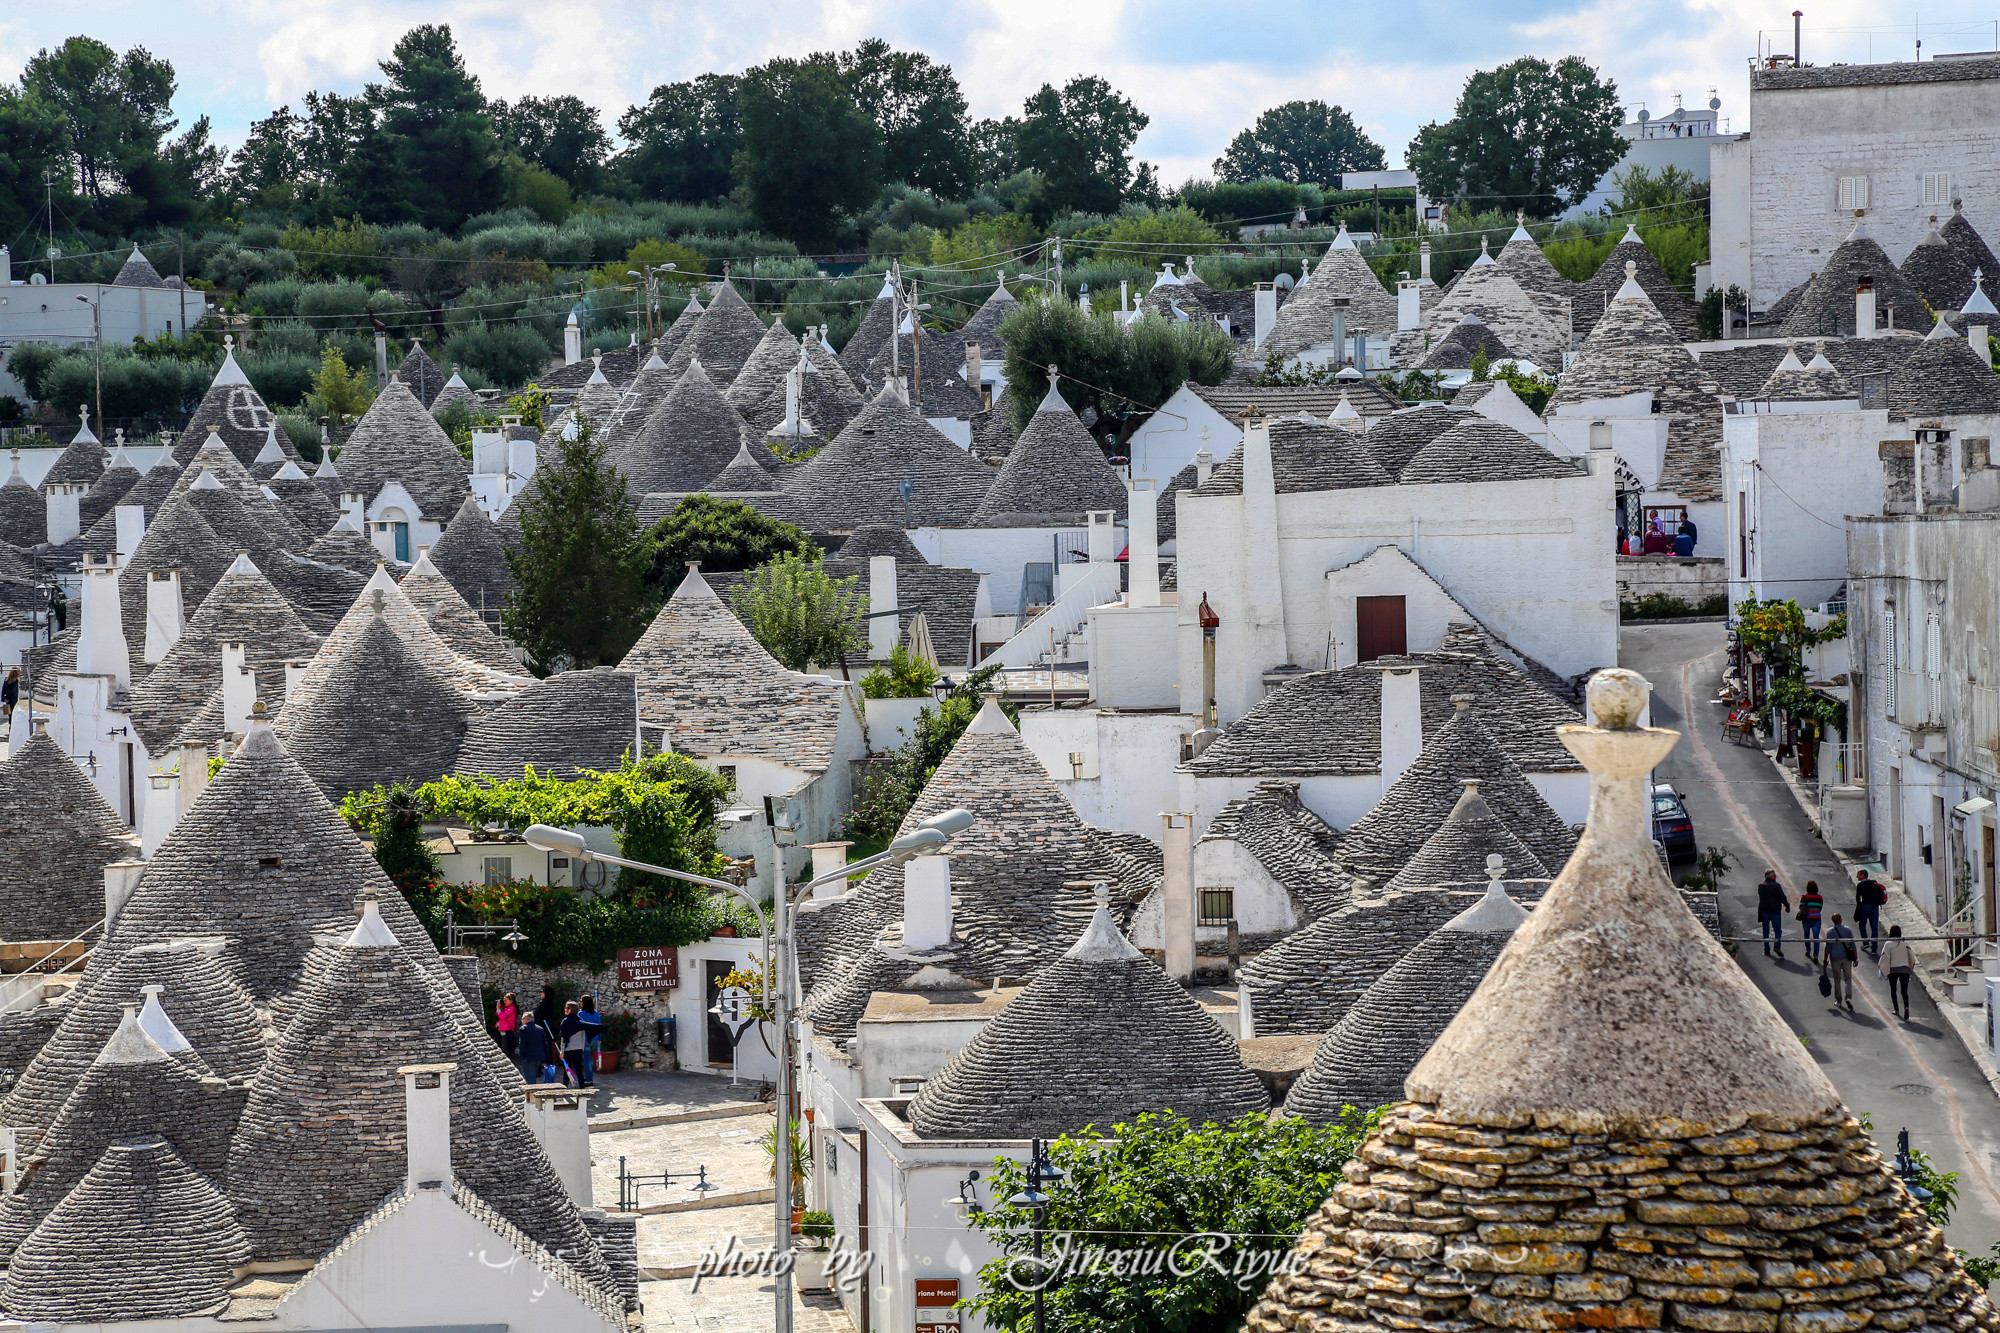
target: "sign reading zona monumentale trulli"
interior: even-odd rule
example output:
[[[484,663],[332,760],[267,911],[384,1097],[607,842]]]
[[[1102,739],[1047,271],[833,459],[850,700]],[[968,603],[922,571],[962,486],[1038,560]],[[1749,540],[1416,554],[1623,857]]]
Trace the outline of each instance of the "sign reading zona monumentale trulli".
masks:
[[[677,949],[669,947],[637,947],[618,950],[616,956],[618,989],[622,992],[660,991],[679,987]]]

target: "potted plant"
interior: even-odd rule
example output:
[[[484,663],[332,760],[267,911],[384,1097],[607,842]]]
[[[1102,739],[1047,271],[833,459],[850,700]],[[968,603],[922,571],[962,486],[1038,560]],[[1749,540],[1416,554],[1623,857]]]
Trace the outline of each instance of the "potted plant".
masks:
[[[791,1197],[796,1201],[804,1198],[806,1177],[812,1165],[812,1152],[809,1135],[795,1118],[789,1122],[791,1176],[792,1180]],[[775,1185],[778,1126],[775,1122],[762,1138],[762,1145],[771,1158],[770,1175]],[[803,1204],[795,1202],[792,1219],[795,1232],[802,1223],[805,1212]]]
[[[801,1239],[794,1254],[794,1273],[796,1283],[801,1290],[822,1289],[827,1285],[827,1249],[835,1229],[831,1213],[823,1210],[804,1211],[797,1229]]]
[[[636,1034],[637,1020],[630,1010],[604,1015],[600,1049],[597,1055],[597,1073],[613,1072],[617,1069],[621,1052],[628,1047]]]

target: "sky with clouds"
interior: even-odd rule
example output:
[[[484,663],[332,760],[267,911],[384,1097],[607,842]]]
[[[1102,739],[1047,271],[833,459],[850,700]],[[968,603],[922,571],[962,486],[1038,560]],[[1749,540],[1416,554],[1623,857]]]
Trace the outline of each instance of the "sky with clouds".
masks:
[[[656,85],[711,71],[737,72],[771,56],[844,46],[869,35],[925,51],[955,68],[975,116],[1010,114],[1042,83],[1101,74],[1152,118],[1136,152],[1159,164],[1167,182],[1209,173],[1211,160],[1264,108],[1297,98],[1318,98],[1345,106],[1400,166],[1408,137],[1426,122],[1447,117],[1465,76],[1521,55],[1582,55],[1616,83],[1625,104],[1670,110],[1676,92],[1699,105],[1714,86],[1733,129],[1745,129],[1746,64],[1763,39],[1791,49],[1791,10],[1750,0],[1485,0],[1402,0],[1392,5],[1334,6],[1319,0],[841,0],[743,0],[726,6],[663,0],[165,0],[80,0],[64,5],[10,6],[0,13],[0,78],[15,78],[30,54],[82,32],[120,49],[139,44],[172,61],[181,80],[175,107],[185,121],[207,113],[220,141],[234,146],[254,119],[312,89],[357,92],[402,32],[420,22],[448,22],[489,97],[576,93],[613,120]],[[1910,58],[1918,15],[1870,0],[1806,0],[1805,56],[1816,63]],[[1920,11],[1925,53],[1995,48],[2000,7],[1933,0]]]

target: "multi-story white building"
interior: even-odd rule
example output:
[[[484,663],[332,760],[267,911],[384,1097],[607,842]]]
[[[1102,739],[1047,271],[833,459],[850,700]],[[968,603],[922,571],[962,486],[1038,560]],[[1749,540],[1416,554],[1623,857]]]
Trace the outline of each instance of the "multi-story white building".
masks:
[[[136,338],[151,338],[163,333],[182,334],[208,311],[205,293],[163,278],[136,248],[112,283],[50,282],[42,271],[24,271],[16,277],[9,249],[0,246],[0,362],[11,348],[23,341],[45,341],[61,346],[89,345],[100,336],[105,342],[129,344]],[[0,395],[25,397],[22,387],[0,364]]]
[[[1961,200],[1970,216],[1989,217],[2000,211],[2000,56],[1989,54],[1911,62],[1752,70],[1749,93],[1750,133],[1710,139],[1712,282],[1719,286],[1737,285],[1749,293],[1753,310],[1764,310],[1816,271],[1865,214],[1873,236],[1897,263]]]

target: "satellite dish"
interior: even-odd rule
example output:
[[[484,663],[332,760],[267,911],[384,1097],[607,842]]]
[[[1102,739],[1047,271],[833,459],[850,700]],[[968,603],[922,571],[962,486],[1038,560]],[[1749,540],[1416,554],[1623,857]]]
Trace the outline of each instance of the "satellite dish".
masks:
[[[46,275],[38,271],[32,272],[29,280],[31,285],[46,285],[48,280]]]
[[[63,252],[59,246],[51,245],[45,250],[45,257],[50,260],[60,259],[63,255]]]
[[[1642,108],[1637,114],[1637,119],[1639,123],[1647,123],[1650,119],[1650,112]]]
[[[1279,290],[1291,290],[1295,284],[1295,279],[1288,273],[1281,272],[1274,278],[1274,287]]]
[[[1721,103],[1719,97],[1711,97],[1708,103],[1709,109],[1713,111],[1719,110]]]

